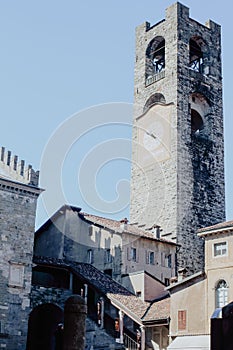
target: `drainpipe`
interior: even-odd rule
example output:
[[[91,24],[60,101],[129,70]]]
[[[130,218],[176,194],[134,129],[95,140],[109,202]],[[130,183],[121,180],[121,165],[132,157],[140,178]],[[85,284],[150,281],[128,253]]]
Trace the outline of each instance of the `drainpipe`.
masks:
[[[119,311],[119,320],[120,336],[120,343],[122,344],[124,343],[123,334],[123,324],[124,326],[123,322],[124,314],[120,309]]]
[[[101,306],[101,324],[100,328],[103,329],[104,327],[104,301],[103,297],[100,298]]]
[[[74,273],[70,272],[69,277],[70,277],[69,282],[69,289],[72,293],[73,291],[73,274]]]
[[[140,327],[141,335],[141,350],[145,350],[145,326],[141,325]]]

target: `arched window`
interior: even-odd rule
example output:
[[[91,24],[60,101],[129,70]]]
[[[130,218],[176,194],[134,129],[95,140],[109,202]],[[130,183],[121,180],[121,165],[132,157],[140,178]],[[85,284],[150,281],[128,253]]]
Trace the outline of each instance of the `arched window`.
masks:
[[[163,37],[159,36],[158,36],[151,41],[146,51],[146,78],[150,77],[164,70],[165,66],[165,41]]]
[[[203,60],[203,54],[201,48],[197,43],[197,42],[192,39],[190,39],[190,62],[189,64],[191,69],[195,71],[201,72],[202,68]]]
[[[192,109],[191,110],[191,130],[192,134],[197,133],[198,133],[202,130],[204,126],[202,118],[198,112],[196,110]]]
[[[210,130],[209,121],[209,116],[211,112],[210,104],[208,99],[202,94],[197,92],[195,92],[190,95],[189,100],[190,115],[191,127],[190,133],[192,137],[194,136],[193,140],[195,140],[197,136],[199,140],[202,139],[206,139],[209,137],[211,129]]]
[[[195,36],[190,39],[189,44],[189,65],[190,69],[191,69],[198,72],[208,74],[208,68],[204,62],[207,58],[207,47],[202,38],[197,36]]]
[[[144,107],[144,111],[146,111],[151,107],[156,104],[166,104],[166,101],[164,96],[160,93],[156,93],[151,96],[150,97],[146,102],[146,103]]]
[[[216,288],[216,308],[220,308],[225,306],[228,302],[228,288],[227,284],[225,280],[220,280],[217,285]]]

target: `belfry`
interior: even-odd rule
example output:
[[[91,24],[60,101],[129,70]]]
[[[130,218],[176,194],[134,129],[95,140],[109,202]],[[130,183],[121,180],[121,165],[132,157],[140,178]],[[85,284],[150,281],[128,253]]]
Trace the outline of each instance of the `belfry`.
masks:
[[[166,9],[166,18],[153,26],[146,22],[136,28],[135,85],[135,97],[133,143],[133,154],[131,186],[131,222],[152,230],[156,226],[161,228],[161,236],[174,241],[180,245],[178,256],[178,268],[184,267],[191,273],[202,269],[204,254],[202,240],[196,236],[197,229],[225,220],[224,157],[222,90],[221,42],[220,26],[212,21],[203,25],[189,17],[189,9],[180,3],[176,3]]]

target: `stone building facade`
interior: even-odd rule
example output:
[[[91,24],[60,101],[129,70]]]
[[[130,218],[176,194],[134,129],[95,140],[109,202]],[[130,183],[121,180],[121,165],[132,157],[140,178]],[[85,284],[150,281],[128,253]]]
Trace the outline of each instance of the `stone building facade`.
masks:
[[[196,235],[197,229],[225,220],[224,158],[222,94],[221,41],[221,27],[212,20],[203,25],[189,17],[189,9],[180,3],[176,3],[166,9],[166,18],[153,26],[147,22],[136,28],[135,89],[134,93],[135,99],[132,163],[131,194],[131,221],[147,227],[158,225],[163,229],[162,235],[182,245],[178,257],[178,266],[187,268],[190,274],[203,268],[204,260],[204,249],[202,240]]]
[[[144,349],[167,348],[169,326],[171,338],[193,332],[200,334],[208,331],[208,319],[215,306],[215,300],[224,301],[232,295],[231,286],[232,266],[229,258],[232,247],[232,224],[211,227],[196,234],[198,229],[225,220],[222,88],[221,55],[221,39],[220,26],[211,21],[203,25],[189,17],[189,8],[176,2],[166,10],[166,18],[153,26],[146,22],[136,29],[135,102],[133,137],[133,163],[131,185],[131,225],[125,219],[121,222],[84,213],[78,207],[64,206],[36,232],[34,245],[34,230],[36,203],[41,190],[38,186],[39,174],[2,147],[0,151],[0,347],[12,350],[25,350],[29,320],[31,324],[42,315],[47,315],[54,311],[53,325],[63,320],[63,308],[65,300],[71,293],[82,293],[88,284],[89,290],[87,297],[90,309],[95,307],[100,297],[106,298],[114,308],[114,318],[118,311],[120,317],[132,332],[135,324],[140,327]],[[164,288],[175,275],[177,267],[186,267],[188,274],[196,273],[175,283],[168,290],[171,294],[171,307]],[[202,272],[204,264],[204,236],[206,243],[206,270]],[[33,287],[31,295],[33,255],[35,265],[33,269]],[[194,303],[198,294],[199,304]]]
[[[177,245],[173,242],[158,237],[158,230],[153,232],[140,229],[133,225],[128,224],[125,220],[121,221],[113,220],[81,212],[81,209],[73,206],[64,205],[41,227],[38,230],[35,235],[34,251],[34,255],[62,259],[67,259],[71,261],[87,263],[91,264],[99,270],[105,273],[120,283],[124,283],[128,275],[135,272],[146,271],[163,283],[168,285],[170,278],[175,276],[176,272],[176,255]],[[145,293],[141,290],[141,294]]]
[[[10,151],[6,151],[2,146],[0,157],[0,230],[0,347],[9,350],[24,350],[27,336],[28,320],[28,315],[30,311],[30,299],[32,268],[33,248],[36,208],[37,199],[41,191],[38,187],[38,180],[39,174],[33,170],[31,166],[25,167],[24,161],[19,161],[17,156],[12,156]]]

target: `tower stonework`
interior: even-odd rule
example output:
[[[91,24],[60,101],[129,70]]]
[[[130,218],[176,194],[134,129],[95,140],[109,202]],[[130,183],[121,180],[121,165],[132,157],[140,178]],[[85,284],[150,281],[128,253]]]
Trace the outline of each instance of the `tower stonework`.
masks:
[[[180,3],[176,3],[166,9],[166,18],[153,26],[146,22],[136,28],[135,89],[135,98],[132,157],[131,198],[130,218],[132,223],[136,223],[148,229],[161,226],[161,235],[176,242],[180,245],[177,261],[178,268],[185,267],[189,274],[201,270],[204,264],[204,253],[203,242],[196,234],[197,229],[225,220],[224,156],[221,52],[221,29],[219,25],[209,20],[204,26],[189,17],[189,9]]]
[[[24,161],[19,161],[17,156],[12,156],[10,151],[6,151],[4,147],[0,147],[0,152],[0,348],[4,348],[8,350],[25,350],[26,346],[28,323],[28,316],[30,312],[30,298],[34,236],[36,207],[37,199],[41,191],[38,187],[38,183],[39,173],[34,171],[31,166],[26,167]]]

